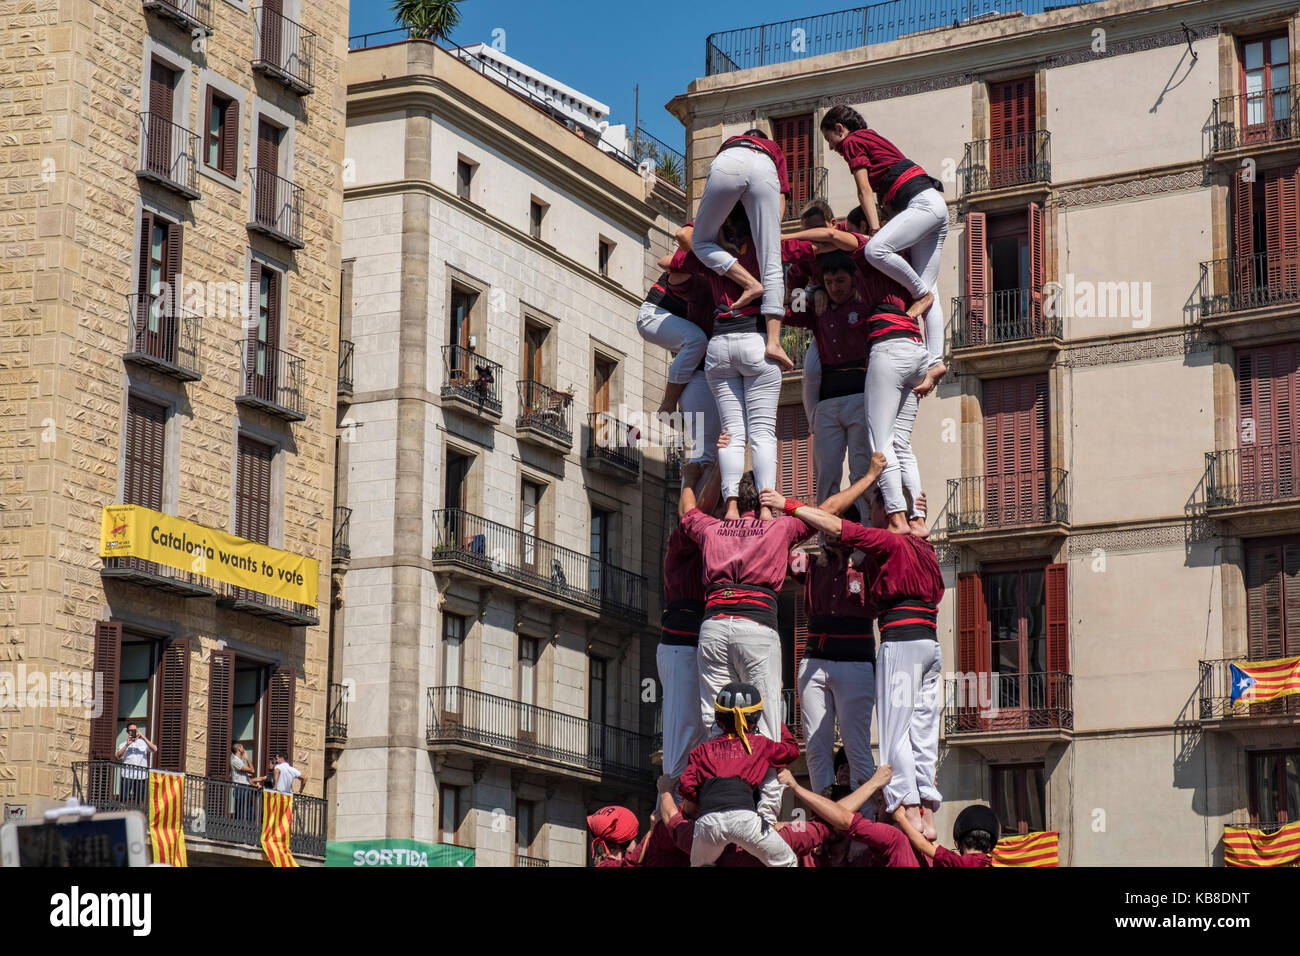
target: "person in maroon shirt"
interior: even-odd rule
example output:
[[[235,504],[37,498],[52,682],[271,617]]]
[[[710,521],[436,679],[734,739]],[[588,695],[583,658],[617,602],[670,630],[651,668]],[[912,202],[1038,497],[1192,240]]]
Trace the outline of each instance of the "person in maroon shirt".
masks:
[[[805,309],[808,298],[824,298],[821,288],[821,277],[815,249],[807,234],[811,230],[829,229],[838,230],[844,226],[835,217],[831,208],[825,200],[815,199],[806,206],[799,217],[804,232],[798,235],[804,244],[787,246],[788,237],[782,241],[782,255],[786,268],[787,306],[802,305]],[[805,351],[801,371],[801,388],[803,405],[811,429],[820,382],[820,362],[815,342],[811,342]]]
[[[905,158],[895,145],[868,127],[862,116],[850,107],[841,105],[828,110],[819,126],[829,146],[844,157],[854,178],[871,233],[865,252],[872,264],[905,287],[911,296],[905,313],[915,318],[924,315],[929,362],[925,381],[933,388],[947,371],[942,362],[944,321],[937,283],[942,247],[948,231],[948,210],[941,194],[942,184],[910,159]],[[876,202],[878,196],[894,214],[882,228]],[[898,253],[911,249],[910,262]]]
[[[846,834],[849,839],[865,847],[865,852],[854,860],[850,853],[841,865],[888,867],[916,867],[918,863],[905,835],[897,827],[867,819],[859,811],[864,805],[876,803],[873,798],[890,779],[892,769],[886,764],[874,772],[871,778],[842,799],[835,801],[802,787],[787,768],[777,776],[810,811],[823,820],[834,830]]]
[[[596,867],[620,867],[637,865],[637,859],[629,853],[633,846],[639,827],[635,815],[623,806],[605,806],[586,818],[588,827],[593,836],[591,847],[592,856]]]
[[[662,781],[658,817],[669,821],[667,829],[674,843],[674,855],[647,856],[645,866],[673,866],[688,865],[694,836],[694,820],[686,815],[691,808],[684,804],[679,810],[669,792],[664,791]],[[816,857],[822,844],[831,834],[830,828],[822,822],[813,820],[780,821],[773,826],[773,830],[790,848],[797,858],[799,866],[810,867],[816,865]],[[717,858],[715,865],[719,867],[764,867],[763,861],[742,848],[729,844]],[[685,859],[685,864],[677,861]]]
[[[884,794],[889,813],[904,804],[911,824],[929,837],[935,833],[932,820],[943,799],[935,783],[938,750],[939,686],[943,656],[937,639],[937,608],[946,587],[932,546],[922,536],[884,530],[885,516],[881,497],[863,481],[850,488],[856,495],[869,494],[871,527],[866,527],[765,490],[762,501],[770,507],[801,518],[829,538],[864,551],[875,567],[867,592],[877,611],[880,641],[876,664],[876,697],[881,759],[895,769]]]
[[[1000,823],[995,813],[986,805],[976,804],[963,809],[954,823],[953,838],[957,851],[951,851],[926,839],[909,821],[901,808],[895,812],[895,819],[917,852],[930,860],[935,867],[984,867],[992,865],[991,854],[1000,836]]]
[[[691,867],[712,865],[730,842],[746,850],[768,866],[796,866],[796,855],[757,811],[758,793],[771,771],[799,759],[799,746],[787,727],[781,723],[779,743],[757,732],[757,723],[765,705],[759,690],[751,684],[733,681],[722,688],[715,698],[715,723],[722,733],[692,750],[679,785],[683,797],[698,807],[691,852]]]

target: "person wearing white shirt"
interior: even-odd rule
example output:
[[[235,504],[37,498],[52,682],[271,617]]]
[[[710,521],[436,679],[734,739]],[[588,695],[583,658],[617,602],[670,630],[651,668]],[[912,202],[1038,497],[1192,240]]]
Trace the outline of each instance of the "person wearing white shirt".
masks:
[[[284,754],[277,754],[275,765],[275,790],[284,793],[292,793],[293,783],[295,779],[300,782],[298,791],[300,795],[305,789],[306,777],[289,763]]]
[[[157,752],[157,747],[140,732],[136,723],[132,722],[127,725],[127,740],[117,751],[115,759],[123,765],[120,774],[120,798],[123,803],[132,804],[140,804],[146,802],[148,770],[150,754]]]

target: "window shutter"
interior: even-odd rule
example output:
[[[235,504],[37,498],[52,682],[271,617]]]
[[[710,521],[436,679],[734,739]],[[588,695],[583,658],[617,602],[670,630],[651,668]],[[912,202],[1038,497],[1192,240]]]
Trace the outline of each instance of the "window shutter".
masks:
[[[168,222],[167,230],[163,280],[172,288],[172,302],[171,314],[176,314],[182,303],[181,290],[176,287],[176,279],[182,275],[182,253],[183,225],[178,222]]]
[[[182,638],[173,640],[163,650],[161,672],[159,679],[160,703],[158,718],[158,769],[180,772],[186,771],[186,756],[188,705],[188,685],[190,654],[190,642]]]
[[[257,366],[256,362],[257,356],[258,330],[260,319],[260,304],[261,284],[263,267],[260,261],[253,259],[250,265],[250,314],[245,345],[244,368],[244,394],[256,394],[254,387]]]
[[[144,327],[142,320],[148,315],[148,297],[154,293],[149,286],[150,264],[150,245],[154,222],[154,214],[148,210],[142,210],[137,258],[138,270],[137,289],[140,299],[138,306],[137,328]]]
[[[113,759],[116,751],[120,655],[123,627],[119,622],[95,622],[94,671],[104,676],[101,695],[102,709],[100,716],[91,719],[89,759]]]
[[[279,134],[277,128],[265,120],[259,118],[257,152],[257,166],[271,174],[278,174],[278,156]]]
[[[773,119],[773,138],[783,151],[792,188],[792,204],[787,210],[787,217],[796,216],[803,206],[813,198],[811,176],[812,150],[812,114]]]
[[[268,693],[268,757],[274,758],[275,753],[283,752],[291,764],[294,763],[293,743],[294,739],[295,670],[291,667],[279,667],[272,673]]]
[[[964,244],[966,275],[966,301],[967,343],[973,345],[982,345],[985,340],[985,325],[988,308],[987,249],[987,235],[986,214],[981,212],[968,212],[963,236]]]
[[[281,285],[283,281],[283,274],[277,271],[273,271],[269,274],[268,297],[268,311],[266,337],[266,344],[269,349],[279,349],[279,341],[281,297]],[[272,374],[272,368],[273,356],[268,353],[267,360],[267,372],[268,376]]]
[[[233,686],[235,657],[234,652],[215,650],[211,652],[209,676],[206,777],[228,781],[230,772],[229,756],[232,739],[233,707]]]
[[[128,401],[128,410],[125,446],[125,462],[124,503],[138,505],[157,511],[162,509],[162,478],[164,461],[166,408],[130,395]]]
[[[215,92],[213,87],[209,85],[205,89],[204,116],[202,131],[202,154],[204,163],[208,164],[212,119]],[[218,136],[218,165],[220,162],[220,136]]]
[[[233,178],[237,178],[239,161],[238,152],[238,145],[240,125],[239,108],[239,103],[238,99],[232,99],[229,103],[224,114],[220,137],[220,167],[222,172]]]
[[[149,91],[148,112],[157,117],[160,122],[170,124],[173,120],[173,93],[174,73],[171,69],[156,61],[152,61],[151,67]],[[169,127],[158,127],[158,134],[170,138],[171,131]],[[163,150],[163,154],[167,153],[171,143],[167,143]]]
[[[236,536],[266,545],[269,539],[270,473],[274,450],[269,446],[240,435],[236,479]]]
[[[1300,416],[1296,413],[1300,398],[1300,344],[1288,344],[1240,350],[1237,355],[1237,379],[1239,410],[1239,482],[1242,503],[1295,495],[1300,481],[1296,466],[1297,449],[1300,442]]]
[[[1030,273],[1030,300],[1032,331],[1035,336],[1041,336],[1045,333],[1043,309],[1043,289],[1045,282],[1045,243],[1043,210],[1040,204],[1031,202],[1029,206],[1028,221],[1029,257]]]
[[[1283,287],[1294,288],[1297,281],[1297,248],[1300,244],[1300,233],[1297,228],[1300,217],[1300,197],[1297,192],[1297,166],[1264,171],[1264,182],[1267,282],[1272,289]]]
[[[806,609],[804,589],[801,581],[799,587],[795,594],[793,653],[794,682],[797,687],[800,664],[806,653],[808,629],[808,617]],[[800,703],[796,694],[794,713],[790,716],[796,725],[800,724],[799,716],[800,712]],[[802,739],[802,727],[798,735]]]
[[[1285,621],[1281,641],[1280,656],[1286,657],[1300,655],[1300,542],[1287,542],[1282,549],[1282,561]]]
[[[1069,673],[1068,564],[1048,564],[1045,570],[1046,626],[1047,707],[1051,710],[1068,705],[1069,701],[1062,675]]]
[[[810,504],[815,503],[814,465],[812,437],[805,412],[802,405],[791,404],[778,406],[777,429],[779,453],[779,479],[783,493]]]
[[[958,669],[960,673],[958,685],[966,696],[975,693],[975,699],[961,700],[959,708],[959,725],[962,730],[978,730],[979,695],[984,692],[990,668],[988,643],[985,637],[987,629],[987,615],[982,578],[978,572],[963,572],[958,574],[957,640]]]
[[[1239,292],[1250,291],[1254,286],[1254,238],[1253,181],[1246,181],[1244,170],[1238,172],[1233,178],[1233,247],[1234,267],[1231,281],[1235,283],[1235,290]]]

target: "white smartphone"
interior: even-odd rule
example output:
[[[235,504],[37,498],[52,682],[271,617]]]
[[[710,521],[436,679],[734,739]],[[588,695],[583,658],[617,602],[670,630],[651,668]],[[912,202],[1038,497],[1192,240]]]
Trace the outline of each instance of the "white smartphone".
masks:
[[[0,828],[0,867],[122,867],[147,866],[145,816],[137,810],[96,814],[89,817],[53,821],[37,820],[9,823]]]

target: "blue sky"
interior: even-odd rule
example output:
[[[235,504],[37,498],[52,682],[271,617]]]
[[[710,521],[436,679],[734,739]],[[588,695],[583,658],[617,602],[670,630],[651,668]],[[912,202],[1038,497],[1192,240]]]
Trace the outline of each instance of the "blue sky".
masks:
[[[610,106],[612,122],[632,124],[634,113],[634,86],[640,84],[640,119],[644,129],[677,150],[683,147],[683,130],[679,123],[663,106],[704,71],[705,38],[712,33],[851,7],[854,3],[831,1],[810,6],[774,0],[749,0],[745,3],[630,2],[626,0],[523,2],[516,0],[466,0],[460,5],[461,23],[450,39],[463,46],[492,41],[494,28],[505,30],[505,52]],[[389,0],[352,0],[350,35],[376,32],[396,27]]]

